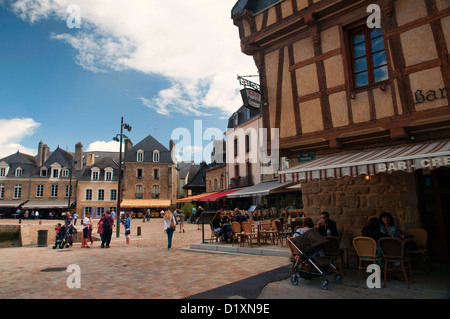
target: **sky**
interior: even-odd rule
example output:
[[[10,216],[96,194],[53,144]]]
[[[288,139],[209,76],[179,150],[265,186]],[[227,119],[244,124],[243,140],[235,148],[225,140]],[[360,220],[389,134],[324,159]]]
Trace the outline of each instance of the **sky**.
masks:
[[[176,144],[183,140],[184,146],[178,153],[180,160],[211,160],[201,148],[211,144],[211,136],[203,135],[209,127],[225,133],[228,119],[242,104],[237,75],[256,75],[257,71],[253,59],[241,52],[238,30],[231,18],[231,10],[237,0],[33,0],[0,0],[0,159],[18,151],[35,156],[40,141],[49,146],[51,151],[59,147],[73,153],[77,142],[82,142],[84,151],[119,151],[119,144],[111,140],[120,132],[121,116],[133,129],[124,133],[136,144],[150,134],[168,148],[171,137]],[[194,158],[188,145],[197,152]],[[181,130],[186,136],[175,136]]]

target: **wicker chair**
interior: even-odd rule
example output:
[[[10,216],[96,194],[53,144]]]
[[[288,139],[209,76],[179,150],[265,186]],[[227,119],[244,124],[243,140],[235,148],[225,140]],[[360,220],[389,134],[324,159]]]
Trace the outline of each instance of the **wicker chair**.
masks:
[[[353,244],[357,253],[359,262],[358,265],[358,283],[360,280],[360,270],[367,268],[361,264],[368,263],[373,264],[383,260],[383,258],[376,258],[376,252],[377,244],[374,239],[368,237],[364,237],[360,236],[353,239]]]
[[[219,232],[215,232],[213,227],[212,220],[210,223],[211,233],[210,240],[211,244],[214,240],[217,242],[219,237],[220,237]]]
[[[422,257],[426,271],[428,272],[428,261],[427,263],[428,258],[427,243],[428,235],[426,230],[421,228],[412,228],[405,231],[405,237],[412,236],[413,240],[417,246],[417,250],[407,250],[407,252],[410,256],[415,255],[422,255]]]
[[[395,263],[400,263],[401,269],[405,278],[406,283],[408,288],[410,288],[408,278],[408,274],[411,278],[412,282],[414,282],[411,267],[410,258],[404,256],[404,243],[400,239],[388,237],[378,239],[378,244],[385,260],[384,279],[384,285],[386,288],[386,281],[388,272],[399,270],[395,265]],[[408,263],[409,269],[409,275],[406,271],[404,263]],[[393,267],[388,267],[393,264]]]
[[[233,233],[232,240],[232,246],[234,246],[234,243],[237,238],[240,243],[241,246],[243,244],[242,235],[242,231],[241,224],[238,222],[232,222],[231,224]]]
[[[243,237],[242,239],[242,243],[246,239],[251,247],[252,247],[253,239],[256,238],[257,238],[257,232],[256,234],[253,230],[253,228],[250,222],[242,222],[242,229],[243,231],[241,233]]]
[[[328,239],[328,243],[322,246],[322,250],[325,256],[326,257],[332,261],[332,263],[337,263],[338,268],[341,274],[343,273],[342,270],[342,257],[340,253],[341,252],[340,247],[340,239],[337,237],[329,236],[325,237]]]

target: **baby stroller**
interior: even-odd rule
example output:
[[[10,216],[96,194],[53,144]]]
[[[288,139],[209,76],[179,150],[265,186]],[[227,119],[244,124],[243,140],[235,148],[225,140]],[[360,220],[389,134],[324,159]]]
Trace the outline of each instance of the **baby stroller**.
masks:
[[[328,243],[327,238],[322,236],[317,229],[312,229],[297,237],[287,238],[293,260],[293,264],[291,278],[291,283],[294,285],[298,285],[299,277],[306,279],[316,276],[320,276],[324,279],[321,283],[321,289],[328,289],[328,279],[326,275],[330,273],[335,274],[334,282],[338,284],[341,283],[341,274],[337,269],[323,253],[321,248]]]
[[[58,247],[61,249],[65,248],[69,248],[73,243],[73,240],[72,235],[75,229],[76,228],[66,226],[62,226],[64,227],[61,227],[57,234],[57,235],[54,246],[51,248],[55,249]]]

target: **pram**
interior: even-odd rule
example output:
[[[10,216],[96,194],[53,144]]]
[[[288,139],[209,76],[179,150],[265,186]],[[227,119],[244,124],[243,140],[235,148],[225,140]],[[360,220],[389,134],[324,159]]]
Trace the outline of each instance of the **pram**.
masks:
[[[330,273],[335,274],[334,282],[338,284],[341,283],[341,274],[337,269],[324,254],[321,248],[328,243],[327,238],[322,236],[317,229],[310,229],[300,236],[287,238],[290,249],[291,250],[293,266],[292,265],[291,282],[294,285],[298,285],[299,281],[299,277],[306,279],[316,276],[320,276],[324,279],[321,283],[321,289],[328,289],[328,279],[326,275]]]
[[[54,246],[51,248],[55,249],[58,247],[61,249],[65,248],[69,248],[73,243],[73,239],[72,234],[77,231],[74,227],[62,226],[58,232],[57,235]]]

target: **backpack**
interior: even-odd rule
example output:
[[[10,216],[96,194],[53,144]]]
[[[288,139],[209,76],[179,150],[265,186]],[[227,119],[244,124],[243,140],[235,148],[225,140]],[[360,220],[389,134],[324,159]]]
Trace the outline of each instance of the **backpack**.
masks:
[[[106,231],[110,231],[111,229],[111,218],[105,217],[103,221],[103,229],[106,233]]]

